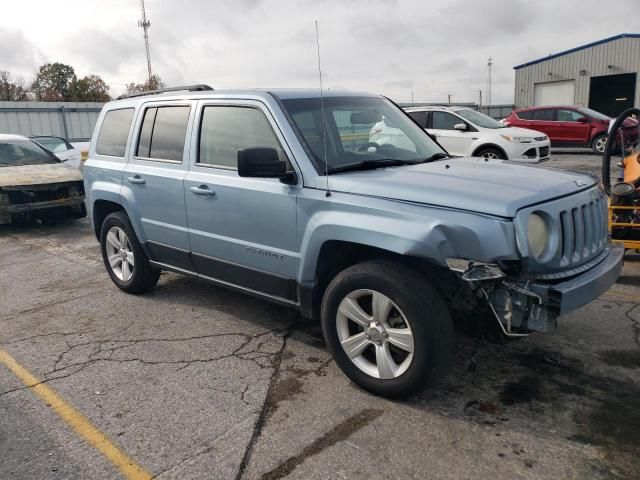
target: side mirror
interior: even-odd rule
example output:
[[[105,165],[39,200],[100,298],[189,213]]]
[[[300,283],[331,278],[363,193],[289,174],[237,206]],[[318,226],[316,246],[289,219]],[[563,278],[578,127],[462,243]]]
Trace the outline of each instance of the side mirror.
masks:
[[[285,183],[294,183],[295,177],[295,173],[287,173],[287,166],[286,162],[281,160],[276,149],[264,147],[257,147],[255,148],[250,148],[238,151],[238,175],[242,177],[267,178],[279,178]]]
[[[586,117],[579,117],[577,120],[577,122],[582,123],[589,123],[589,119]]]
[[[467,129],[467,125],[464,123],[457,123],[459,124],[455,124],[454,127],[455,130],[465,131]]]

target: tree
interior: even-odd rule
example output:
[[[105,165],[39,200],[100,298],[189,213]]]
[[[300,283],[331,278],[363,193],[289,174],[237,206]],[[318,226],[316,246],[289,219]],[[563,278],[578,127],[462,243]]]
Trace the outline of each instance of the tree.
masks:
[[[56,62],[57,63],[48,63],[41,66],[36,74],[35,79],[31,87],[39,101],[70,101],[73,96],[73,91],[72,84],[76,78],[74,68],[68,65]]]
[[[146,82],[137,84],[133,82],[126,85],[125,94],[139,93],[141,92],[160,89],[166,87],[160,76],[154,73]]]
[[[109,94],[109,87],[103,79],[98,75],[92,74],[79,79],[74,77],[72,82],[73,100],[76,101],[104,102],[109,101],[111,98]]]
[[[5,101],[24,101],[28,100],[27,89],[22,79],[13,79],[10,73],[6,71],[0,71],[0,100]]]

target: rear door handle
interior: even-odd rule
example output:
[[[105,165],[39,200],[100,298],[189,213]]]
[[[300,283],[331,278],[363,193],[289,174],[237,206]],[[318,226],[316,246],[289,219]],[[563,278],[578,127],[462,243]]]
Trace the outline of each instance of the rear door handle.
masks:
[[[208,186],[204,185],[202,185],[198,187],[194,186],[189,189],[195,194],[205,196],[211,196],[215,195],[215,191],[211,190]]]
[[[132,183],[133,184],[145,184],[146,182],[145,180],[138,175],[136,175],[132,177],[127,177],[128,182]]]

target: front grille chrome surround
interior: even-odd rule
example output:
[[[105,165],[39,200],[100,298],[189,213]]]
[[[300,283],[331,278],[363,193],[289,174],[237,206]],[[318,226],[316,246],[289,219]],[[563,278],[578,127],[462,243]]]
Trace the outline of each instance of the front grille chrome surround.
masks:
[[[523,256],[523,265],[525,273],[531,273],[556,276],[560,271],[569,274],[581,265],[588,263],[598,257],[608,244],[607,211],[607,199],[599,187],[595,186],[581,192],[543,204],[523,209],[518,214],[515,221],[520,250]],[[550,235],[548,246],[539,259],[529,255],[526,237],[528,218],[533,213],[541,214],[548,220]]]

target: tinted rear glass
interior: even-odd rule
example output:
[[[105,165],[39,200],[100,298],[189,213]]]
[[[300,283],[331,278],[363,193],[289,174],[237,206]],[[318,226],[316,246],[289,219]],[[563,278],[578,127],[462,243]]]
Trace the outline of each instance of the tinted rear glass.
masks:
[[[427,112],[421,111],[417,111],[415,112],[408,112],[408,115],[416,121],[422,128],[426,128],[427,120]]]
[[[148,157],[154,159],[159,159],[177,161],[182,161],[189,115],[190,111],[190,106],[171,106],[169,107],[158,107],[155,116],[151,137],[151,142]],[[143,132],[144,134],[146,125],[143,124]]]
[[[96,153],[102,155],[107,155],[119,157],[124,157],[129,132],[134,112],[133,108],[121,109],[108,111],[105,115],[98,137],[96,145]]]
[[[516,114],[518,118],[525,120],[531,120],[533,117],[533,111],[524,111],[520,112],[517,112]]]
[[[554,119],[553,109],[543,109],[541,110],[535,110],[534,109],[532,118],[533,120],[544,121],[553,121]]]

